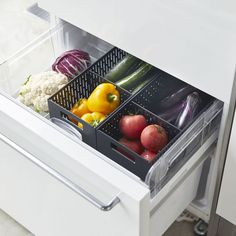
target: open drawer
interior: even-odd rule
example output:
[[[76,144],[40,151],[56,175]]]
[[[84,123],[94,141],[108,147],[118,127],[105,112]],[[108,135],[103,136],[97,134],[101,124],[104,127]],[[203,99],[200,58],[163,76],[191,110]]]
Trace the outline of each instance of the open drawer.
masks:
[[[0,157],[1,175],[1,203],[0,207],[37,235],[63,236],[67,234],[72,235],[100,235],[105,236],[112,235],[116,236],[125,235],[141,236],[152,235],[161,235],[194,198],[196,193],[203,163],[213,148],[218,136],[222,107],[222,102],[216,100],[192,123],[181,137],[177,139],[168,151],[151,168],[144,182],[139,178],[116,163],[78,139],[76,130],[67,132],[54,124],[49,120],[16,100],[16,95],[20,86],[25,80],[29,74],[38,73],[49,69],[56,57],[66,50],[80,48],[87,50],[95,61],[111,49],[111,45],[67,23],[62,22],[41,36],[34,42],[2,64],[0,68],[0,124],[0,144],[4,154]],[[184,190],[186,196],[179,202],[172,201],[179,197]],[[167,208],[164,218],[160,217]],[[78,228],[78,221],[83,222]],[[104,221],[108,223],[104,227]]]

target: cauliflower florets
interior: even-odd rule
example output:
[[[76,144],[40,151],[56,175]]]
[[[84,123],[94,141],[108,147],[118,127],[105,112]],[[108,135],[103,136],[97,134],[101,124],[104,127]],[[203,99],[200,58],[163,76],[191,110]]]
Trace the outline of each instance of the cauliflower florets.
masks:
[[[68,78],[64,75],[53,71],[47,71],[49,72],[45,72],[35,75],[31,75],[27,80],[22,86],[20,90],[19,96],[19,100],[23,103],[28,106],[33,106],[36,111],[39,112],[48,112],[48,101],[47,103],[48,98],[56,92],[68,82]]]
[[[39,112],[44,111],[42,112],[47,112],[48,110],[48,98],[51,96],[47,95],[43,94],[44,95],[41,95],[37,97],[33,100],[33,104],[35,108],[36,111]]]

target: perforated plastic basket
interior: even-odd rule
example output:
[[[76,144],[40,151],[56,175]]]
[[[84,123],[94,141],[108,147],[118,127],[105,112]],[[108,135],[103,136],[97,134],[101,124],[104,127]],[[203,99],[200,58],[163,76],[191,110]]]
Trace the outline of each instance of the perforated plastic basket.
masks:
[[[111,70],[125,57],[128,53],[120,49],[115,47],[106,54],[96,62],[89,68],[89,72],[90,71],[104,78],[109,72]],[[148,81],[147,82],[149,83],[145,83],[145,84],[139,91],[141,90],[149,84],[153,79],[158,77],[161,72],[162,71],[154,67],[148,73],[143,76],[143,79]],[[121,76],[123,78],[130,74],[139,68],[141,62],[143,62],[143,61],[137,58],[137,62]],[[134,94],[138,92],[135,88],[137,88],[135,84],[132,88],[132,85],[127,92]]]
[[[92,73],[87,70],[83,73],[74,79],[56,93],[48,100],[50,118],[55,117],[64,121],[68,123],[77,129],[81,133],[83,141],[93,147],[96,147],[96,130],[99,126],[99,125],[95,128],[71,113],[70,110],[77,101],[81,98],[88,98],[92,92],[99,84],[103,83],[108,82],[101,77],[93,73]],[[130,94],[123,90],[119,88],[117,88],[120,94],[121,104],[129,98]],[[77,126],[79,121],[83,127],[81,128]],[[76,123],[70,122],[72,118]],[[111,113],[108,117],[113,114]]]
[[[133,102],[129,102],[116,111],[116,112],[99,127],[97,134],[97,146],[98,150],[117,163],[124,167],[144,180],[148,171],[153,164],[171,145],[177,137],[180,131],[175,127],[167,122],[166,122],[144,108]],[[168,144],[157,154],[156,158],[152,162],[148,162],[139,155],[128,148],[119,142],[119,140],[122,136],[119,129],[119,122],[122,116],[130,113],[135,114],[140,114],[144,115],[149,125],[150,124],[158,124],[162,126],[167,132],[169,140]]]
[[[190,86],[183,82],[172,76],[162,71],[156,79],[154,79],[146,86],[133,96],[132,101],[133,101],[150,111],[157,115],[161,115],[162,111],[159,105],[161,100],[166,97],[172,94],[186,86]],[[199,117],[201,113],[207,110],[211,105],[214,100],[214,98],[197,89],[193,87],[191,87],[191,92],[195,91],[199,93],[201,100],[201,102],[196,115],[195,116],[185,127],[181,128],[181,130],[185,130]],[[188,96],[186,95],[185,99]],[[174,121],[173,124],[174,126]]]

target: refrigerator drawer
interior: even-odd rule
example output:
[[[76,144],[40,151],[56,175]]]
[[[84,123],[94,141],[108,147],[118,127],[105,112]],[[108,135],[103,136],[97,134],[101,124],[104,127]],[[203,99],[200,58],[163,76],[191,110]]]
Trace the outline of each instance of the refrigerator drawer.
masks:
[[[57,173],[49,168],[36,158],[4,136],[0,134],[0,146],[2,154],[0,160],[0,200],[0,207],[15,219],[36,235],[41,236],[49,236],[82,235],[107,236],[111,235],[116,236],[124,235],[143,236],[161,236],[187,206],[195,197],[204,160],[208,157],[208,152],[210,148],[206,151],[204,146],[193,158],[193,159],[179,174],[174,177],[172,182],[167,185],[163,191],[158,194],[155,199],[150,200],[148,189],[135,186],[135,189],[126,193],[117,191],[108,198],[107,204],[102,203],[96,196],[88,194],[80,195],[84,190],[76,185],[72,185]],[[212,140],[208,140],[205,146],[211,146]],[[98,208],[97,205],[107,205],[107,208]],[[98,186],[103,186],[102,190],[106,184],[104,182]],[[100,180],[96,179],[96,185]],[[95,200],[96,204],[92,204]]]
[[[93,0],[88,1],[78,0],[63,0],[59,2],[55,0],[50,1],[44,0],[38,0],[39,6],[45,9],[51,13],[75,25],[124,50],[148,62],[182,80],[204,91],[221,100],[229,102],[235,67],[235,58],[236,50],[235,41],[236,37],[235,22],[236,3],[232,0],[229,0],[226,4],[224,0],[217,1],[213,6],[210,1],[201,0],[199,1],[175,1],[171,0],[161,1],[162,0],[148,1],[120,0],[119,2],[106,0],[99,1]]]
[[[37,235],[48,236],[72,235],[105,236],[111,235],[116,236],[124,235],[145,236],[156,233],[162,234],[175,219],[194,198],[198,184],[201,165],[207,157],[208,150],[217,139],[222,107],[222,102],[216,101],[188,130],[187,135],[176,141],[177,145],[173,147],[167,156],[167,163],[162,161],[152,168],[149,177],[145,182],[86,144],[79,139],[77,133],[73,130],[69,133],[51,122],[48,117],[41,115],[17,101],[16,97],[19,87],[31,73],[37,73],[47,70],[58,55],[66,50],[83,46],[89,51],[95,61],[110,49],[111,45],[67,23],[62,23],[48,31],[0,66],[0,144],[3,155],[0,156],[0,180],[1,196],[0,207]],[[182,198],[182,203],[173,207],[173,199],[178,199],[182,189],[186,192],[186,196]],[[180,164],[171,169],[169,164],[175,163],[179,158],[182,149],[187,150]],[[196,137],[201,140],[200,145],[196,151],[187,140],[193,141]],[[164,209],[172,209],[164,218],[160,217]],[[167,179],[162,178],[166,171],[170,171]],[[215,103],[217,109],[212,109]],[[92,221],[94,227],[90,226]]]

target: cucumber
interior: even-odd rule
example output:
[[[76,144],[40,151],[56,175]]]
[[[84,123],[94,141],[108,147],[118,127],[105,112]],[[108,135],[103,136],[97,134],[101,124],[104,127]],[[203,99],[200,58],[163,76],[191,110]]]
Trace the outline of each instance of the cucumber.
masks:
[[[135,71],[131,74],[122,79],[117,82],[116,81],[116,85],[121,87],[127,90],[133,89],[136,86],[141,83],[145,80],[145,76],[153,67],[149,64],[146,63],[141,66]]]
[[[105,75],[105,79],[106,79],[112,82],[116,82],[117,81],[126,75],[129,70],[135,66],[136,66],[137,62],[138,63],[142,61],[131,55],[127,55],[112,69]]]
[[[145,80],[136,87],[134,89],[132,92],[132,94],[135,94],[136,93],[141,89],[147,84],[148,84],[148,83],[150,80],[151,79],[147,79]]]

